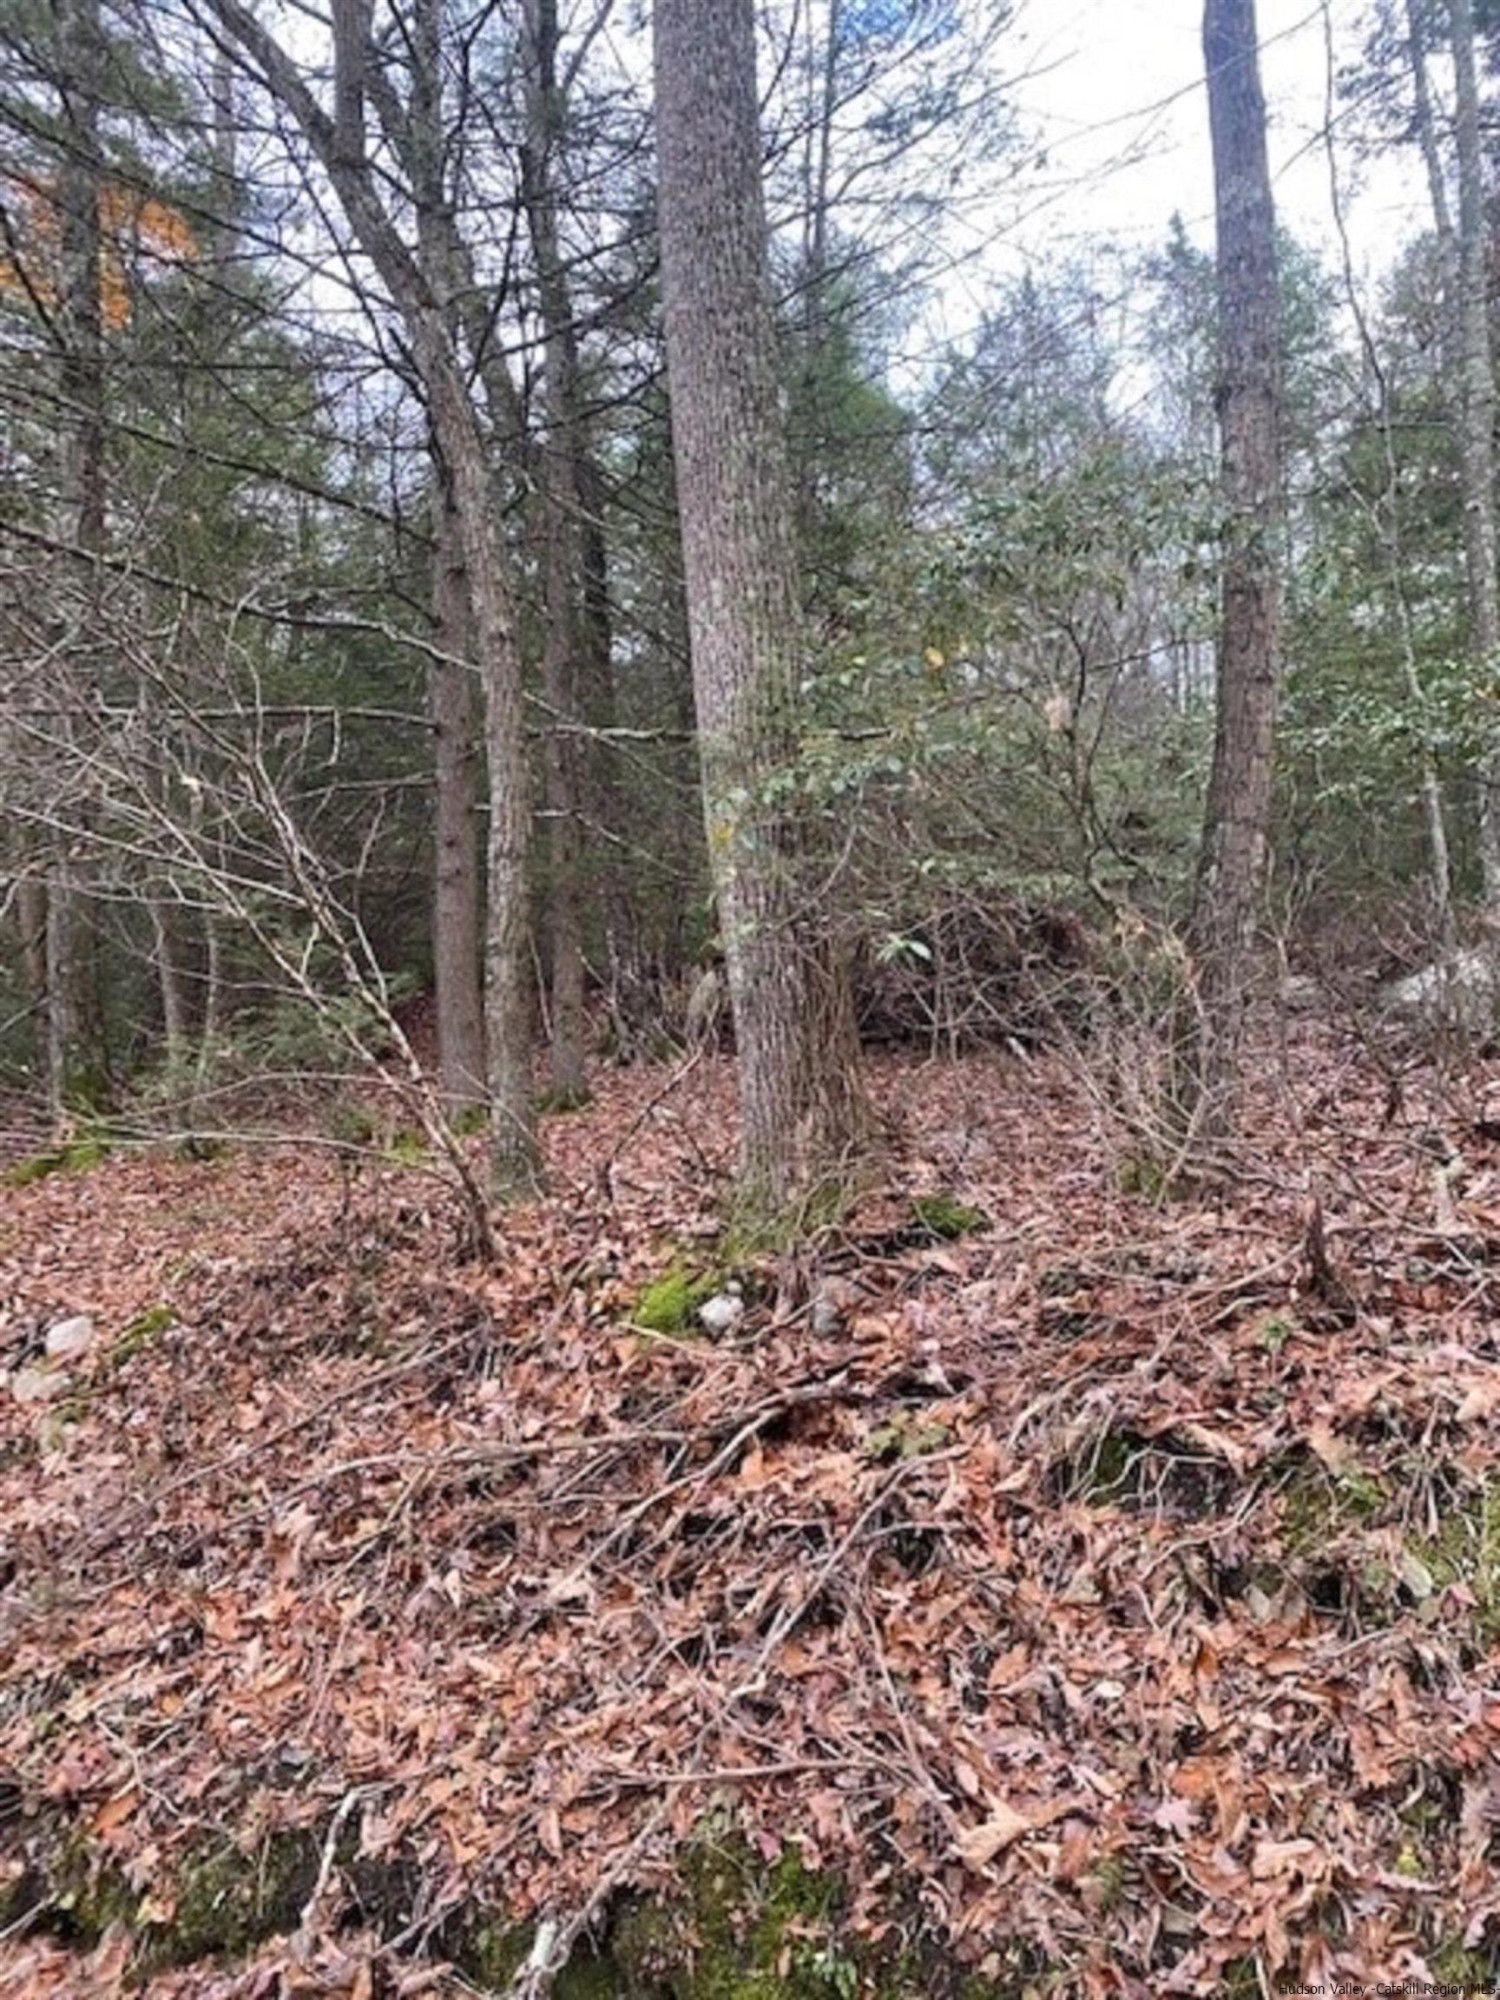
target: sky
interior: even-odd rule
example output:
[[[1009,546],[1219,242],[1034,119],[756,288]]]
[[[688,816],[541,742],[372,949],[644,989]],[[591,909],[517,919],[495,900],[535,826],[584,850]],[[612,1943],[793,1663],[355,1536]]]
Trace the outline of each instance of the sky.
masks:
[[[1047,166],[1032,175],[1032,194],[1014,237],[1020,255],[1044,255],[1102,232],[1141,250],[1160,244],[1175,209],[1204,248],[1212,244],[1212,186],[1206,99],[1202,81],[1201,0],[1018,0],[1017,44],[1026,74],[1015,92],[1021,118],[1047,148]],[[1295,234],[1337,256],[1324,132],[1328,87],[1324,0],[1259,0],[1258,13],[1274,190],[1281,219]],[[1401,243],[1426,225],[1429,215],[1420,161],[1408,152],[1360,169],[1341,147],[1340,174],[1356,273],[1364,286],[1378,279]],[[1326,0],[1337,61],[1356,54],[1368,0]]]

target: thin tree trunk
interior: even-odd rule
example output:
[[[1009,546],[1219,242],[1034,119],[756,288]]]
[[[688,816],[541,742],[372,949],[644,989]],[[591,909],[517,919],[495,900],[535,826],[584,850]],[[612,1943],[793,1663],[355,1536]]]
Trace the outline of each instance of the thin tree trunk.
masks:
[[[828,942],[829,914],[814,906],[800,826],[784,791],[797,754],[796,701],[806,664],[793,533],[793,495],[780,410],[776,345],[770,306],[756,86],[753,0],[657,0],[654,16],[660,234],[669,380],[707,834],[737,1039],[742,1125],[742,1196],[749,1211],[781,1216],[819,1189],[847,1180],[865,1134],[847,969]]]
[[[1461,418],[1459,434],[1465,553],[1470,603],[1470,643],[1475,664],[1485,675],[1494,671],[1500,651],[1500,592],[1497,588],[1494,448],[1495,396],[1489,324],[1489,243],[1485,207],[1472,0],[1449,0],[1454,68],[1459,197],[1459,349],[1462,378]],[[1500,917],[1500,745],[1492,743],[1481,756],[1479,772],[1479,837],[1485,906],[1492,917]]]
[[[47,985],[47,884],[40,875],[23,869],[16,884],[15,910],[22,968],[29,1013],[33,1027],[38,1075],[45,1077],[47,1065],[47,1032],[48,1010]]]
[[[445,1107],[450,1119],[468,1114],[485,1101],[484,1005],[481,978],[481,884],[478,805],[478,750],[472,674],[465,663],[473,656],[473,616],[460,527],[453,508],[448,469],[433,447],[433,605],[439,645],[449,659],[431,661],[428,672],[429,704],[434,726],[435,860],[433,947],[439,1069]],[[456,323],[455,282],[447,218],[441,33],[443,0],[419,0],[413,12],[413,84],[410,114],[410,167],[417,213],[418,255],[422,273],[451,329]]]
[[[1427,843],[1429,889],[1435,932],[1442,945],[1452,942],[1452,892],[1450,854],[1439,766],[1430,731],[1427,695],[1419,668],[1401,536],[1400,476],[1392,420],[1392,405],[1387,376],[1356,285],[1333,138],[1336,78],[1331,22],[1325,18],[1328,117],[1325,130],[1332,211],[1340,245],[1346,301],[1353,316],[1367,370],[1374,385],[1384,476],[1384,494],[1371,510],[1373,525],[1386,563],[1400,646],[1403,676],[1413,719],[1420,729],[1421,793]],[[1425,126],[1431,140],[1431,117],[1413,0],[1407,0],[1410,55],[1420,79],[1419,96],[1426,109]],[[1441,217],[1447,214],[1440,173],[1434,182],[1434,199]],[[1445,302],[1451,304],[1451,286]]]
[[[1218,404],[1221,439],[1222,574],[1217,674],[1217,720],[1192,936],[1197,981],[1185,1088],[1188,1138],[1197,1146],[1219,1146],[1232,1131],[1243,1031],[1253,972],[1254,932],[1266,861],[1278,664],[1281,403],[1280,322],[1274,213],[1267,160],[1265,109],[1259,74],[1254,0],[1206,0],[1203,29],[1215,172],[1219,340]]]
[[[105,529],[104,386],[100,201],[102,174],[99,122],[103,45],[98,0],[60,0],[56,14],[66,148],[59,176],[60,245],[59,328],[61,351],[59,382],[62,419],[59,494],[64,538],[77,550],[78,652],[85,655],[98,591],[97,557],[103,550]],[[74,1109],[103,1099],[107,1066],[98,1006],[92,916],[76,856],[61,852],[55,859],[47,890],[47,1071],[51,1114],[59,1123]],[[90,808],[78,772],[67,773],[80,817],[87,821]],[[60,707],[59,731],[65,743],[72,737],[67,690]]]
[[[532,817],[523,726],[523,683],[506,548],[494,506],[484,442],[463,366],[442,306],[380,203],[367,159],[353,159],[287,54],[238,0],[212,0],[217,16],[253,58],[273,91],[294,116],[332,182],[346,218],[402,318],[437,447],[444,463],[469,585],[478,663],[485,697],[484,725],[489,784],[485,1012],[490,1115],[490,1182],[501,1197],[531,1195],[540,1185],[532,1093],[528,859]],[[347,59],[362,70],[363,50]]]
[[[169,1067],[175,1074],[187,1057],[190,1038],[190,1013],[187,989],[187,968],[184,961],[175,910],[168,900],[156,895],[150,902],[156,972],[162,1012],[162,1024]]]
[[[485,1102],[485,1064],[481,953],[480,880],[476,723],[472,673],[465,665],[433,660],[428,669],[429,704],[434,727],[435,831],[435,883],[433,943],[439,1069],[448,1116],[460,1118]],[[470,657],[473,632],[468,589],[456,525],[437,481],[434,496],[434,614],[439,647],[462,662]]]
[[[542,673],[550,715],[546,771],[549,859],[547,883],[552,1097],[561,1106],[579,1103],[585,1097],[584,1044],[583,852],[578,721],[579,653],[583,631],[578,360],[569,289],[560,251],[555,186],[556,157],[565,112],[557,77],[559,26],[556,0],[525,0],[528,48],[527,139],[522,158],[522,186],[536,268],[544,345],[544,441],[540,455],[543,592]]]

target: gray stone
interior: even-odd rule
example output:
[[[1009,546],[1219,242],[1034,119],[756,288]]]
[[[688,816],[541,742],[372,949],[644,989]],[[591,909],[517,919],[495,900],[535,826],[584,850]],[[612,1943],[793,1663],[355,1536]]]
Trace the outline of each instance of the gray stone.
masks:
[[[46,1354],[55,1359],[77,1358],[88,1353],[94,1346],[96,1339],[95,1322],[87,1315],[75,1315],[55,1323],[46,1333],[44,1342]]]
[[[1383,988],[1380,1002],[1386,1012],[1427,1026],[1451,1028],[1479,1036],[1492,1032],[1500,1019],[1500,973],[1490,952],[1471,948],[1435,962]]]

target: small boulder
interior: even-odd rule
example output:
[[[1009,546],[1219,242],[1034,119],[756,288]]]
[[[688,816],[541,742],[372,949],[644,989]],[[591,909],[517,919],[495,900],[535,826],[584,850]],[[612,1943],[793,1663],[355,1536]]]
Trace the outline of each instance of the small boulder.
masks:
[[[1385,986],[1380,997],[1384,1011],[1431,1027],[1446,1027],[1481,1037],[1492,1033],[1500,1020],[1500,969],[1490,951],[1471,948],[1437,961]]]
[[[96,1341],[96,1329],[94,1320],[88,1315],[76,1315],[61,1320],[48,1329],[44,1342],[47,1357],[60,1360],[77,1359],[91,1351]]]
[[[731,1285],[703,1302],[698,1308],[698,1320],[711,1336],[717,1337],[732,1331],[744,1315],[745,1303],[736,1286]]]
[[[18,1369],[9,1378],[10,1393],[14,1401],[20,1404],[36,1404],[50,1401],[64,1392],[68,1386],[68,1378],[62,1371],[54,1368],[35,1366]]]

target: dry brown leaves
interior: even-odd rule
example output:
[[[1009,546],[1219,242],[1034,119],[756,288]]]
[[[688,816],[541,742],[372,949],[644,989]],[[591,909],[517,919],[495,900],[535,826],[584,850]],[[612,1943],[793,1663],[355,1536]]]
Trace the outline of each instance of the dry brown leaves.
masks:
[[[1468,1139],[1437,1230],[1422,1120],[1462,1118],[1449,1103],[1381,1125],[1379,1080],[1312,1031],[1262,1093],[1255,1175],[1214,1205],[1157,1208],[1119,1194],[1079,1089],[1049,1064],[879,1065],[880,1098],[905,1135],[892,1186],[952,1186],[994,1225],[960,1245],[870,1250],[904,1210],[892,1196],[822,1258],[847,1280],[837,1329],[813,1335],[804,1262],[766,1285],[730,1342],[644,1340],[628,1327],[629,1303],[682,1239],[699,1233],[729,1149],[728,1076],[705,1070],[642,1120],[660,1078],[611,1077],[593,1109],[551,1128],[556,1200],[509,1220],[498,1270],[457,1266],[427,1183],[390,1173],[349,1190],[317,1156],[121,1161],[11,1197],[0,1238],[0,1367],[54,1316],[87,1310],[113,1333],[165,1300],[178,1323],[117,1363],[105,1343],[65,1410],[0,1405],[0,1771],[26,1808],[0,1835],[0,1870],[39,1812],[62,1811],[169,1913],[174,1858],[212,1828],[252,1850],[270,1828],[322,1828],[352,1794],[361,1856],[415,1860],[433,1913],[471,1897],[566,1919],[613,1869],[659,1884],[707,1809],[727,1802],[767,1855],[788,1841],[850,1882],[852,1923],[879,1932],[894,1872],[919,1883],[926,1918],[976,1964],[1019,1936],[1081,1993],[1211,1992],[1236,1959],[1293,1977],[1424,1978],[1439,1946],[1497,1942],[1500,1672],[1480,1585],[1433,1552],[1500,1456],[1500,1346],[1495,1336],[1500,1154]],[[160,1995],[365,1992],[380,1945],[314,1931],[238,1970],[164,1977]],[[125,1942],[107,1935],[88,1964],[25,1935],[0,1946],[0,1991],[114,1992]],[[1309,1288],[1301,1232],[1314,1183],[1355,1313],[1331,1313]],[[640,1121],[603,1190],[592,1169]]]

